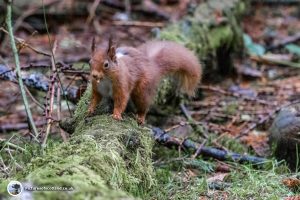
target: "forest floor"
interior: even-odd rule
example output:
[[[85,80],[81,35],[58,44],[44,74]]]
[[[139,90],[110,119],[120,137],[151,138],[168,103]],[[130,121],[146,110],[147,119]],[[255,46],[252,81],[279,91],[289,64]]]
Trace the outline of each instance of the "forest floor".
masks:
[[[243,154],[248,154],[266,157],[270,160],[262,167],[225,161],[220,161],[202,156],[195,158],[177,149],[167,149],[155,144],[153,159],[158,185],[147,194],[142,195],[142,199],[290,199],[300,199],[300,189],[299,173],[291,172],[284,162],[276,161],[268,144],[268,129],[277,108],[297,98],[300,91],[300,71],[292,63],[300,62],[300,42],[274,49],[270,51],[274,59],[287,61],[284,65],[272,64],[256,61],[255,57],[247,55],[242,59],[236,59],[235,64],[237,76],[228,78],[218,83],[213,84],[206,82],[201,86],[202,98],[193,100],[184,106],[194,120],[203,122],[203,135],[200,139],[194,136],[192,126],[176,126],[187,119],[180,108],[161,126],[172,135],[182,138],[191,137],[203,144]],[[116,25],[111,27],[111,18],[118,17],[109,12],[105,18],[101,19],[101,30],[97,30],[99,24],[93,24],[93,32],[85,30],[82,26],[86,19],[77,19],[69,24],[62,23],[56,26],[55,21],[49,20],[50,31],[55,30],[50,36],[50,41],[58,41],[59,46],[55,52],[56,60],[72,62],[76,61],[72,68],[78,71],[65,71],[61,78],[63,83],[69,87],[86,87],[88,78],[88,70],[87,60],[89,56],[91,38],[99,31],[106,34],[96,37],[96,41],[101,45],[108,41],[109,33],[113,32],[117,35],[118,43],[135,46],[151,38],[153,24],[158,20],[139,26]],[[296,34],[300,29],[300,13],[299,6],[293,5],[259,5],[255,4],[243,20],[242,24],[245,35],[245,42],[249,52],[259,53],[274,44]],[[24,109],[18,87],[15,83],[0,80],[0,139],[8,139],[12,142],[20,140],[29,136]],[[21,65],[26,67],[25,73],[39,72],[49,74],[43,67],[51,65],[42,53],[36,53],[27,48],[23,48],[20,52]],[[38,47],[39,51],[50,48],[48,34],[38,34],[31,36],[25,24],[15,35],[22,38],[33,47]],[[6,177],[23,167],[12,157],[7,161],[1,160],[2,177]],[[45,105],[38,105],[31,98],[31,106],[34,113],[34,118],[41,129],[45,130],[46,119],[41,114]],[[12,65],[11,56],[4,50],[8,43],[5,40],[0,50],[1,60],[8,65]],[[76,105],[62,100],[61,118],[70,116],[68,109],[74,110]],[[60,130],[55,121],[52,130],[55,134],[50,138],[60,142]],[[30,90],[39,102],[44,102],[46,93]],[[180,16],[173,16],[175,20]]]

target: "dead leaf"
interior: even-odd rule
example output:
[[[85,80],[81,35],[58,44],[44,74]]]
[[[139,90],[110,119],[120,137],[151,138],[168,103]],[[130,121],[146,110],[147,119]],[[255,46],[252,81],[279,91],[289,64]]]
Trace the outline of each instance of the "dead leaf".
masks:
[[[213,176],[207,179],[207,182],[212,183],[212,182],[221,181],[221,183],[224,179],[229,173],[218,173]]]
[[[265,156],[269,150],[268,139],[267,133],[265,132],[251,131],[248,135],[242,138],[242,142],[246,144],[248,146],[252,147],[254,151],[255,151],[257,155],[261,156]]]
[[[261,78],[263,75],[263,73],[259,70],[252,67],[248,65],[242,65],[238,67],[238,70],[239,74],[249,77],[256,78]]]
[[[294,189],[300,187],[300,179],[296,178],[294,178],[290,177],[290,178],[283,179],[282,182],[284,185],[291,189]]]
[[[224,172],[222,173],[226,172],[230,172],[231,171],[230,166],[224,164],[218,163],[215,169],[216,172]]]

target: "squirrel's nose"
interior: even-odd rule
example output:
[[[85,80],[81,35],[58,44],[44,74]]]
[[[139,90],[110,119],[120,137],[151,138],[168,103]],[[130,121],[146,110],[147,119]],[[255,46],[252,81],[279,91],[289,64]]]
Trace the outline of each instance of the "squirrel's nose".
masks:
[[[92,75],[94,79],[97,79],[97,75],[94,74]]]

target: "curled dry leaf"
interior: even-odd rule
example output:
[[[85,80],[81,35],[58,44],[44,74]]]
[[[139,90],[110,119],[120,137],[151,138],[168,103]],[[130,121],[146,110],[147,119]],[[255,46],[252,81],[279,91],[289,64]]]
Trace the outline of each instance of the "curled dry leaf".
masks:
[[[216,182],[221,181],[221,183],[224,179],[229,173],[218,173],[213,176],[207,179],[207,182],[211,183],[212,182]]]
[[[291,189],[293,189],[300,188],[300,179],[291,177],[289,178],[283,179],[282,182],[284,185]],[[297,199],[300,199],[300,195],[299,198]]]

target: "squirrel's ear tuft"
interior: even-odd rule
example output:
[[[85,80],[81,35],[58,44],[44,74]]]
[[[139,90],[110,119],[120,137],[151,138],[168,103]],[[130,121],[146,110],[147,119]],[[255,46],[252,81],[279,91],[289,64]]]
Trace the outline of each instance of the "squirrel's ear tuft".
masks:
[[[110,37],[109,40],[107,52],[107,54],[112,61],[115,62],[116,60],[116,48],[113,44],[112,39],[112,37]]]
[[[92,53],[94,53],[96,49],[96,46],[95,37],[93,37],[92,42],[91,49]]]

